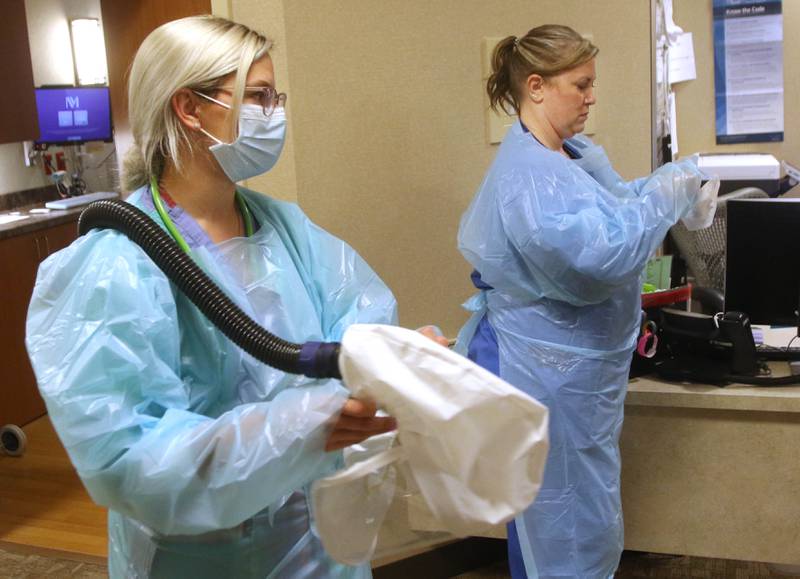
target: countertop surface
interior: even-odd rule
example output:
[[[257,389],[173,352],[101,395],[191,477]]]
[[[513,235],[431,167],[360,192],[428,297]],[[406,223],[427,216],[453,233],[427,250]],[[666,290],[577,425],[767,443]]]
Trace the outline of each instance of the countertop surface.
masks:
[[[26,218],[3,224],[0,222],[0,240],[71,222],[77,222],[79,216],[81,212],[85,207],[79,207],[67,210],[59,210],[55,209],[51,210],[47,213],[41,213],[29,214],[30,209],[37,209],[44,208],[44,202],[18,208],[13,211]],[[7,211],[0,213],[0,220],[4,217],[11,214]]]
[[[45,213],[35,212],[31,214],[30,210],[44,210],[45,202],[60,199],[55,187],[45,187],[41,188],[0,195],[0,240],[72,222],[76,222],[82,211],[86,206],[76,207],[68,210],[50,209]],[[15,220],[8,220],[15,217],[19,218]]]
[[[631,380],[628,385],[628,393],[626,399],[626,406],[650,406],[710,409],[800,413],[800,385],[768,387],[737,384],[720,387],[703,384],[687,384],[667,382],[652,376],[643,376]],[[788,362],[769,362],[774,376],[785,376],[789,374]]]

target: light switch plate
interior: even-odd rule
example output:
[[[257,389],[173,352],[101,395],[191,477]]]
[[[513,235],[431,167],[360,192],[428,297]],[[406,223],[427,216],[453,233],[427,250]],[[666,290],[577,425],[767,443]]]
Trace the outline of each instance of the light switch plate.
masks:
[[[482,41],[482,63],[481,78],[486,81],[492,72],[492,56],[494,49],[501,40],[503,40],[503,37],[484,37]]]
[[[511,115],[501,112],[496,112],[488,107],[486,112],[487,138],[490,144],[496,144],[501,143],[508,130],[514,123],[518,119],[517,115]],[[487,108],[488,106],[488,98],[487,100]]]

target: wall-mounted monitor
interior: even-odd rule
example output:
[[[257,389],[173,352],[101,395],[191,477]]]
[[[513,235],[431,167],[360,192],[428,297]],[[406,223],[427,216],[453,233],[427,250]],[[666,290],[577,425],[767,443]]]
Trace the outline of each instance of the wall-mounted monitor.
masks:
[[[113,136],[111,118],[109,87],[60,87],[58,88],[39,88],[35,90],[40,133],[36,143],[56,145],[79,144],[92,141],[113,142]]]

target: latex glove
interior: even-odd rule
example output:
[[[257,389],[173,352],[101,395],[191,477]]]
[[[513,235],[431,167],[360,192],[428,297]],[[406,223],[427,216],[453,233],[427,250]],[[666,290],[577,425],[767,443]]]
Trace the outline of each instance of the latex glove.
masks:
[[[716,211],[718,191],[720,186],[720,181],[719,177],[715,175],[708,180],[701,188],[693,206],[681,220],[684,225],[688,230],[693,231],[707,228],[711,225]]]

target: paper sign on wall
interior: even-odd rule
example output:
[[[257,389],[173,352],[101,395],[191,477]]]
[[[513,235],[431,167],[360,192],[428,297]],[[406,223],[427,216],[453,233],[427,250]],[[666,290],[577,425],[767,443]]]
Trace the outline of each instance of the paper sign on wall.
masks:
[[[669,68],[669,83],[674,84],[680,82],[696,79],[696,72],[695,59],[693,47],[693,38],[692,33],[681,33],[676,38],[675,43],[670,45],[668,50]]]

